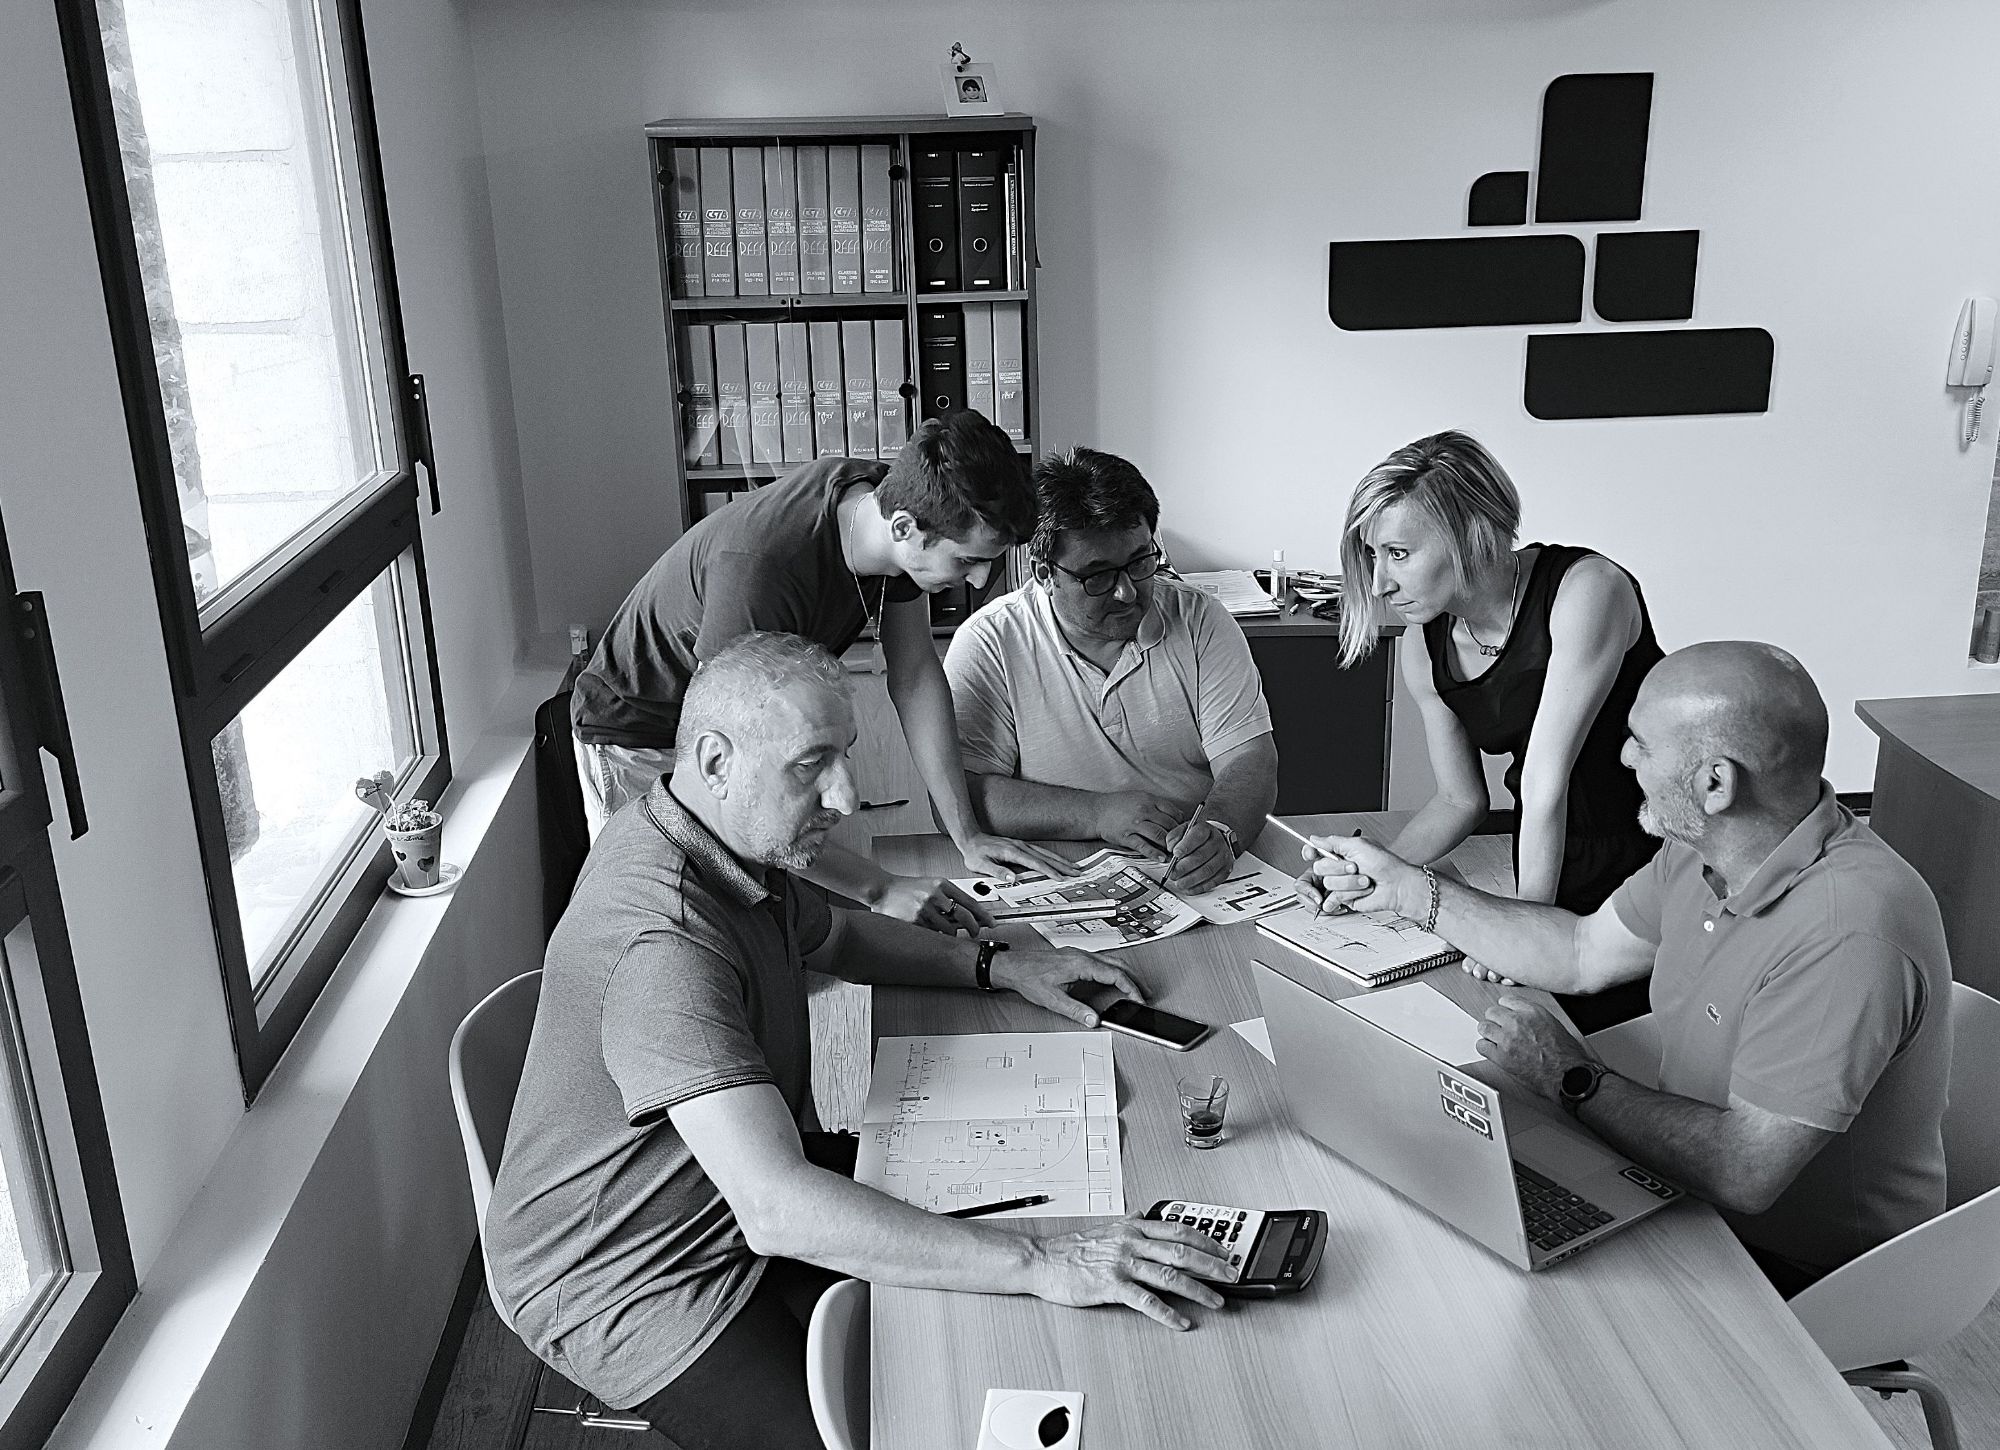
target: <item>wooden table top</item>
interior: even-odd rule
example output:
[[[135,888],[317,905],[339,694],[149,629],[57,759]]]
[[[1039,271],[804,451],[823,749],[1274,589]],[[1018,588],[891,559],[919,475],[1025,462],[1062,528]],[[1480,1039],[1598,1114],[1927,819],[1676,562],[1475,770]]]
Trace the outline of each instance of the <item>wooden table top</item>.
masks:
[[[873,1295],[873,1444],[876,1450],[972,1447],[989,1387],[1082,1390],[1088,1450],[1235,1450],[1239,1447],[1702,1447],[1885,1447],[1888,1443],[1713,1211],[1683,1203],[1543,1274],[1522,1273],[1307,1138],[1290,1124],[1271,1063],[1225,1026],[1187,1055],[1119,1036],[1116,1061],[1127,1209],[1172,1196],[1266,1208],[1320,1207],[1329,1215],[1330,1240],[1314,1284],[1296,1297],[1191,1310],[1197,1327],[1179,1335],[1123,1308],[1068,1309],[1023,1296],[987,1296],[876,1286]],[[1280,945],[1241,926],[1206,926],[1116,956],[1162,1008],[1220,1025],[1261,1015],[1248,961]],[[1055,1019],[1011,996],[877,988],[875,1036],[1063,1028]],[[1182,1146],[1173,1078],[1188,1067],[1225,1074],[1232,1084],[1226,1142],[1211,1151]],[[877,856],[892,869],[954,871],[958,859],[943,837],[894,837],[877,841]],[[1298,818],[1315,830],[1387,835],[1403,817],[1381,814]],[[1450,966],[1424,978],[1476,1012],[1496,993]],[[1289,870],[1298,848],[1268,829],[1256,852]],[[1458,859],[1469,880],[1493,883],[1492,854],[1468,850]],[[1088,1220],[1019,1222],[1021,1232],[1063,1232]]]

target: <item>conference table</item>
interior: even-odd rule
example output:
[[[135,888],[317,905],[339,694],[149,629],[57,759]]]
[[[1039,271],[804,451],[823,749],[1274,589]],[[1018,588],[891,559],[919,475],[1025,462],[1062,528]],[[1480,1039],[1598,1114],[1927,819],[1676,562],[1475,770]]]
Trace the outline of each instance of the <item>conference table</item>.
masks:
[[[1112,954],[1164,1009],[1222,1027],[1187,1054],[1123,1036],[1114,1037],[1126,1209],[1136,1213],[1167,1197],[1263,1208],[1319,1207],[1329,1215],[1329,1240],[1315,1280],[1300,1295],[1189,1308],[1196,1327],[1178,1334],[1124,1307],[1068,1308],[1030,1298],[875,1286],[871,1303],[873,1450],[972,1450],[988,1388],[1082,1391],[1085,1450],[1222,1450],[1305,1447],[1757,1447],[1886,1447],[1885,1438],[1710,1207],[1685,1201],[1541,1274],[1519,1271],[1306,1137],[1290,1123],[1273,1065],[1227,1024],[1261,1016],[1249,962],[1288,949],[1242,925],[1206,925]],[[1065,1030],[1067,1024],[1009,994],[876,988],[873,1035]],[[1174,1078],[1187,1070],[1224,1074],[1232,1084],[1224,1142],[1210,1151],[1182,1144]],[[962,862],[945,837],[880,837],[874,854],[890,870],[963,875]],[[1383,813],[1294,817],[1305,830],[1389,839],[1406,815]],[[1501,992],[1452,965],[1422,978],[1476,1014]],[[1268,827],[1252,852],[1289,872],[1299,864],[1296,844]],[[1046,1219],[1008,1223],[1014,1232],[1063,1233],[1094,1220]],[[1501,886],[1487,856],[1463,872],[1474,885]],[[1006,928],[1011,939],[1042,944],[1029,928]]]

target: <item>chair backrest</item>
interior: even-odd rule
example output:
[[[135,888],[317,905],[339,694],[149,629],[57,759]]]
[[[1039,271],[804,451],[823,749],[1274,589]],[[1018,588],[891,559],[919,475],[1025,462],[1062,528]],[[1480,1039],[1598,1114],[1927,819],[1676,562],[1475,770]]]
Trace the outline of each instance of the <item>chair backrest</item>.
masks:
[[[868,1450],[870,1442],[870,1294],[867,1282],[849,1279],[836,1283],[817,1300],[807,1330],[806,1375],[810,1407],[826,1450]]]
[[[501,1156],[538,1003],[542,972],[535,970],[516,977],[498,987],[470,1011],[454,1033],[448,1052],[452,1098],[464,1148],[476,1215],[482,1227]]]
[[[1793,1298],[1789,1305],[1837,1369],[1844,1371],[1909,1357],[1963,1332],[2000,1291],[2000,1116],[1991,1113],[1991,1093],[2000,1086],[2000,1003],[1963,984],[1953,984],[1953,1055],[1950,1102],[1944,1127],[1949,1202],[1945,1212],[1860,1256]]]
[[[1958,1207],[2000,1184],[2000,1118],[1992,1106],[2000,1097],[2000,1002],[1962,983],[1953,983],[1952,1011],[1954,1035],[1949,1104],[1943,1126],[1948,1173],[1948,1207]]]

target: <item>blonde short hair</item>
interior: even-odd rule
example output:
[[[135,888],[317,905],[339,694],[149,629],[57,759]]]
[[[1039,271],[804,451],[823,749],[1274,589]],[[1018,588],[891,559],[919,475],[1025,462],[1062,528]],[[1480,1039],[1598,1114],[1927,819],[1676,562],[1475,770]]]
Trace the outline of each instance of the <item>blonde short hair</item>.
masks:
[[[1427,436],[1398,449],[1364,476],[1350,499],[1340,545],[1344,584],[1341,629],[1341,665],[1351,666],[1371,654],[1389,611],[1372,589],[1373,569],[1363,535],[1386,508],[1406,501],[1432,522],[1451,548],[1454,576],[1463,588],[1478,571],[1496,564],[1512,547],[1519,529],[1520,498],[1506,471],[1476,439],[1454,429]]]

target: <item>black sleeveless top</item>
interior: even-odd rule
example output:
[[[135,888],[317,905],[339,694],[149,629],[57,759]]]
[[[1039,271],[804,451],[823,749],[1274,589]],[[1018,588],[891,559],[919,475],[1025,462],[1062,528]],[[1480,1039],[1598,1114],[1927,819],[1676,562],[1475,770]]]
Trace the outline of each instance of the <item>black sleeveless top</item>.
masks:
[[[1618,759],[1627,733],[1626,720],[1643,677],[1664,655],[1656,641],[1642,592],[1633,580],[1642,616],[1638,637],[1626,653],[1608,695],[1587,732],[1569,778],[1565,848],[1555,904],[1583,914],[1595,910],[1624,879],[1649,859],[1661,843],[1641,830],[1636,819],[1643,797],[1635,777]],[[1489,669],[1475,680],[1459,680],[1453,672],[1452,615],[1441,615],[1423,626],[1434,686],[1463,726],[1473,745],[1485,754],[1511,756],[1503,778],[1518,807],[1524,759],[1541,700],[1551,652],[1550,619],[1560,583],[1571,567],[1594,551],[1567,545],[1528,545],[1539,550],[1527,576],[1512,633]],[[1518,824],[1514,838],[1518,868]]]

